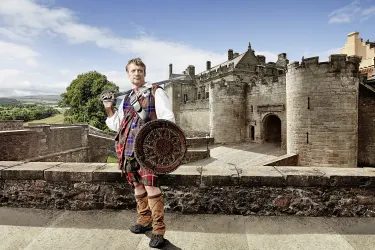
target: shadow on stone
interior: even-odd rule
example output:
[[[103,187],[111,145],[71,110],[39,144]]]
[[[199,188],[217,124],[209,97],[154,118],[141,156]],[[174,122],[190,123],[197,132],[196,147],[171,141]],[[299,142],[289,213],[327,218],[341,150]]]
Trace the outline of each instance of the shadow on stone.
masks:
[[[167,239],[165,239],[165,243],[163,247],[159,249],[168,250],[182,250],[182,249],[178,247],[173,244]],[[150,240],[151,238],[152,232],[146,232],[145,234]]]

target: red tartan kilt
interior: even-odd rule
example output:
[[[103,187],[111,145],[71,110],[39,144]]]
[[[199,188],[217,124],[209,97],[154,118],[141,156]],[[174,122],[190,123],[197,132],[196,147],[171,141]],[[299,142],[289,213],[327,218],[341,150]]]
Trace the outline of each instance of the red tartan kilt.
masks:
[[[157,175],[141,167],[140,167],[138,171],[134,172],[126,172],[126,176],[127,180],[132,187],[132,182],[137,182],[142,184],[146,186],[152,186],[157,187]]]

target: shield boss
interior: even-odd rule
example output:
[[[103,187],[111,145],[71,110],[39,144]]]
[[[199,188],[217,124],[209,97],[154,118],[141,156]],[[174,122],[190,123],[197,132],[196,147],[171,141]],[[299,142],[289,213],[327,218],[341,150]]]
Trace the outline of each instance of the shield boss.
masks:
[[[187,150],[185,135],[179,126],[169,120],[158,119],[146,123],[139,131],[135,139],[134,150],[134,154],[136,159],[140,165],[148,170],[157,174],[162,174],[169,173],[177,169],[180,165],[184,157]]]

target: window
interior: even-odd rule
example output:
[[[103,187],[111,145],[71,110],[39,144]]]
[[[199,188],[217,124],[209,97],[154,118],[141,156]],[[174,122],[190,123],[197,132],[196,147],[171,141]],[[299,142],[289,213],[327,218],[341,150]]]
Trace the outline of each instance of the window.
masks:
[[[251,140],[255,140],[255,127],[254,126],[250,126],[250,138]]]
[[[208,100],[209,96],[209,92],[206,92],[206,97]]]
[[[308,109],[310,109],[310,97],[308,97]]]
[[[184,94],[184,102],[185,104],[188,100],[188,98],[187,94]]]
[[[307,132],[306,134],[307,138],[305,139],[307,139],[306,143],[309,144],[309,133]]]

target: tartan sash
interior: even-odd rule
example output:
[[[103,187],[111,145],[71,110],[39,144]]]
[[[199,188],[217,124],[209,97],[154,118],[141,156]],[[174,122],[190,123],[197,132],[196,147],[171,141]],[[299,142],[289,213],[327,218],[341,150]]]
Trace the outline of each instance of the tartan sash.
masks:
[[[120,128],[115,138],[115,147],[117,156],[120,170],[125,171],[124,166],[126,162],[127,157],[132,156],[134,151],[134,143],[135,137],[142,126],[149,121],[157,119],[155,107],[155,101],[154,97],[156,89],[162,87],[158,86],[153,86],[151,91],[149,91],[147,96],[142,95],[138,97],[138,101],[140,105],[146,114],[146,119],[142,120],[135,110],[131,103],[134,99],[135,93],[133,92],[126,96],[124,102],[123,109],[124,113],[124,117],[121,123]]]

